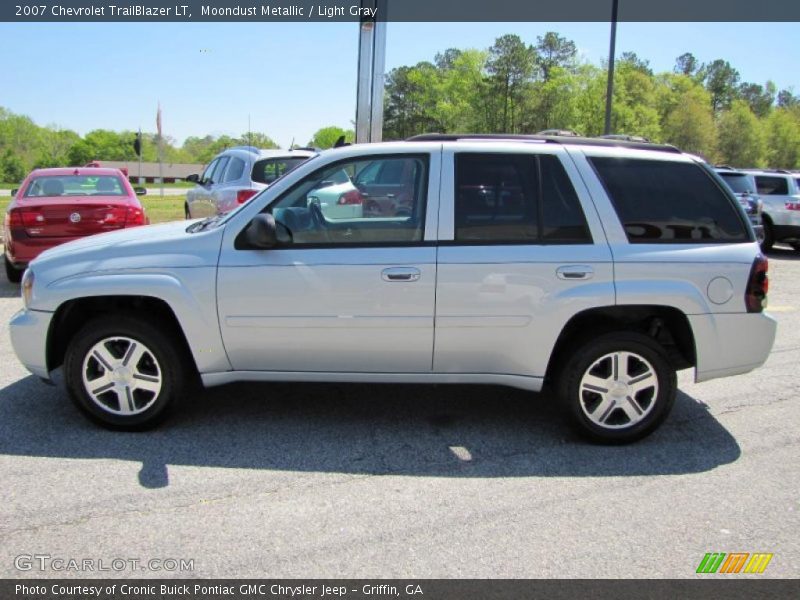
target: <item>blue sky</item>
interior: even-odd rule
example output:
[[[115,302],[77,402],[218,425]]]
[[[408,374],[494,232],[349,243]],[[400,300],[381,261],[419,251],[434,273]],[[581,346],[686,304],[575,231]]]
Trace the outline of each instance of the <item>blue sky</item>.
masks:
[[[281,145],[307,142],[315,130],[328,124],[349,127],[355,111],[357,40],[356,23],[168,23],[154,24],[94,23],[1,23],[0,28],[0,53],[7,76],[0,91],[0,106],[31,117],[38,123],[70,128],[82,134],[96,128],[154,131],[157,102],[162,102],[164,132],[181,143],[188,135],[235,134],[246,132],[249,114],[252,130],[267,133]],[[649,60],[655,71],[671,70],[678,55],[689,50],[704,63],[717,58],[727,59],[740,71],[743,80],[762,84],[769,79],[800,94],[800,24],[793,23],[619,23],[616,53],[630,50]],[[447,47],[487,49],[500,34],[515,33],[529,44],[549,29],[573,40],[584,58],[596,64],[608,54],[609,23],[389,23],[387,38],[387,69],[429,59]]]

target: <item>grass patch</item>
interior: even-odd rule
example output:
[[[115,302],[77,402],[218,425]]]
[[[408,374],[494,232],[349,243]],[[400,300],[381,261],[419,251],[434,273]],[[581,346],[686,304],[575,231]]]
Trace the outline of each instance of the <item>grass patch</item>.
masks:
[[[151,224],[161,223],[180,220],[184,220],[184,206],[186,199],[186,195],[170,196],[164,196],[163,198],[157,195],[139,197],[140,201],[144,207]]]

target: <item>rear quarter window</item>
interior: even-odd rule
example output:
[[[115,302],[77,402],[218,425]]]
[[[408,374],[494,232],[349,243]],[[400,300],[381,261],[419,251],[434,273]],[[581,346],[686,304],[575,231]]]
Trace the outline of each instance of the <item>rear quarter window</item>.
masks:
[[[656,160],[609,157],[590,157],[589,160],[601,181],[621,221],[630,243],[725,243],[750,241],[750,234],[739,210],[710,174],[697,164]]]
[[[756,176],[756,178],[758,193],[762,195],[788,195],[789,193],[787,178],[775,176]]]

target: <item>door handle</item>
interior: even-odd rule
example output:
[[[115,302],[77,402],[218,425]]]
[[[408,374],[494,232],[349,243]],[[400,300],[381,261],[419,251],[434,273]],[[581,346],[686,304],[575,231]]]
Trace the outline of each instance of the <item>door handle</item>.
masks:
[[[556,271],[557,277],[564,280],[586,280],[593,277],[594,271],[592,267],[587,265],[568,265],[559,267]]]
[[[420,277],[420,273],[419,269],[411,267],[392,267],[390,268],[383,269],[382,274],[382,280],[390,282],[404,282],[417,281]]]

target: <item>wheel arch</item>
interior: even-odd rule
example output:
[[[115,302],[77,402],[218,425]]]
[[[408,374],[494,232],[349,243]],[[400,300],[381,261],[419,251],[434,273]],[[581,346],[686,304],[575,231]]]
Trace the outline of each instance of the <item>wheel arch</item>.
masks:
[[[687,316],[675,307],[659,305],[617,305],[611,306],[590,308],[574,315],[566,324],[561,331],[551,354],[545,377],[545,382],[552,382],[559,368],[569,356],[572,350],[590,338],[606,333],[618,331],[633,331],[643,333],[653,338],[663,346],[674,369],[678,370],[696,366],[696,353],[694,335]]]
[[[197,365],[186,336],[174,311],[166,301],[157,297],[142,295],[119,295],[115,296],[95,296],[72,299],[62,303],[54,313],[48,331],[46,345],[46,361],[48,372],[62,366],[69,342],[88,320],[99,315],[114,313],[122,313],[145,317],[150,322],[155,322],[169,331],[180,343],[188,358],[193,369],[197,372]]]

